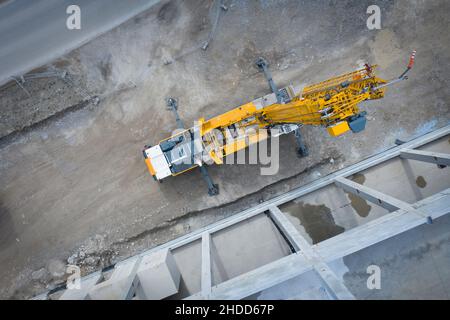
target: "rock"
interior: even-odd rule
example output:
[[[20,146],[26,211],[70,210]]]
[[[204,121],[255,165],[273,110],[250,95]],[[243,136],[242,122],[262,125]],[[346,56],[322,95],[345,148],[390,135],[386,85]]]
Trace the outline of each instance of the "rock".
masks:
[[[78,260],[78,254],[76,253],[72,255],[67,259],[68,264],[73,265],[75,265]]]
[[[97,265],[98,261],[101,260],[97,257],[87,257],[84,261],[85,264],[90,266],[94,266]]]
[[[47,270],[45,268],[41,268],[41,269],[35,271],[31,273],[31,278],[36,281],[44,281],[48,278],[49,274]]]
[[[54,278],[60,278],[64,276],[66,272],[66,266],[64,262],[60,260],[54,259],[53,259],[49,261],[47,265],[48,270],[53,277]]]
[[[79,255],[81,259],[81,251],[83,255],[82,259],[83,257],[87,255],[96,254],[94,253],[101,252],[105,247],[105,241],[103,236],[97,234],[93,237],[91,238],[85,243],[84,250],[80,250],[80,254]]]

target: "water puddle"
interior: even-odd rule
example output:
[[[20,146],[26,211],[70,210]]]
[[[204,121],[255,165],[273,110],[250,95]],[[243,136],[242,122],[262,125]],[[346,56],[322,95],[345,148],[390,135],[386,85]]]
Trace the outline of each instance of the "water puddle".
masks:
[[[371,210],[372,206],[368,204],[368,202],[364,199],[352,193],[346,192],[349,199],[352,207],[357,213],[360,217],[367,217],[369,214]],[[352,176],[351,180],[355,182],[363,185],[366,179],[364,175],[360,173],[357,173]]]
[[[416,185],[420,188],[425,188],[427,184],[427,183],[423,176],[418,176],[416,180]]]
[[[324,205],[313,205],[302,202],[292,202],[280,206],[280,209],[284,212],[298,219],[305,230],[312,240],[313,244],[317,243],[337,235],[345,231],[343,227],[336,225],[330,209]]]

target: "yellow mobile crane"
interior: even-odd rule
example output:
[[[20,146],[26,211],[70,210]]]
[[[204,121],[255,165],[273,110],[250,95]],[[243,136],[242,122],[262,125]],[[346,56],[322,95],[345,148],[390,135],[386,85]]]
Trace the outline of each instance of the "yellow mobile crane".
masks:
[[[212,182],[205,165],[211,163],[222,164],[225,157],[275,134],[279,135],[294,132],[298,147],[297,151],[299,156],[306,156],[308,151],[302,139],[299,129],[302,125],[324,126],[330,135],[335,137],[351,130],[355,133],[364,130],[366,121],[366,113],[359,110],[358,103],[367,100],[379,99],[383,97],[387,86],[406,79],[406,73],[414,66],[415,50],[411,56],[407,68],[400,77],[389,82],[375,76],[376,65],[366,64],[364,68],[306,87],[301,91],[292,86],[278,89],[273,80],[266,61],[262,58],[257,59],[256,64],[267,78],[272,93],[231,110],[208,120],[202,118],[191,128],[185,129],[177,111],[177,101],[171,97],[167,101],[167,105],[175,114],[176,120],[181,132],[161,141],[155,146],[146,145],[143,152],[147,167],[154,179],[160,181],[169,176],[175,176],[199,166],[208,186],[209,195],[218,194],[218,186]]]

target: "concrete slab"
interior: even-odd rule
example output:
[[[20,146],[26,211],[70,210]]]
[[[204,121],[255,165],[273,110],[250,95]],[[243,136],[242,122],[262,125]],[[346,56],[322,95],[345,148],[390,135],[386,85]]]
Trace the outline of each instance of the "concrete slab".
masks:
[[[198,293],[201,289],[202,248],[201,241],[198,240],[172,251],[173,256],[181,275],[179,290],[179,293],[169,298],[170,299],[180,299]]]
[[[227,280],[286,256],[291,253],[289,247],[286,242],[279,233],[274,225],[266,215],[262,214],[245,221],[237,225],[229,227],[211,235],[211,241],[212,281],[213,285],[217,285]]]
[[[332,297],[316,272],[311,270],[301,275],[259,292],[247,298],[253,300],[331,300]]]
[[[382,242],[344,258],[345,265],[350,269],[344,276],[346,285],[358,299],[441,299],[446,300],[450,299],[450,273],[448,269],[450,262],[450,215],[439,218],[431,225],[424,225]],[[370,265],[376,265],[380,267],[381,273],[381,289],[369,290],[366,285],[368,274],[366,269]]]
[[[447,168],[440,169],[434,164],[427,163],[408,159],[395,159],[386,162],[380,167],[375,170],[373,168],[363,171],[356,177],[357,181],[363,181],[364,185],[375,189],[382,184],[384,192],[406,202],[413,203],[445,189],[450,186],[450,170]],[[441,153],[450,153],[450,145],[448,141],[448,137],[444,137],[430,144],[425,150],[439,149]],[[397,187],[402,184],[402,188]]]

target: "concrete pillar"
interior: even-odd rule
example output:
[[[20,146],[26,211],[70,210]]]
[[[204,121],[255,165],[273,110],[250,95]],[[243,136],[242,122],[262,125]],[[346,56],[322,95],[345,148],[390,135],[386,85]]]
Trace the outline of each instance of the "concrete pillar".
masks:
[[[148,299],[153,300],[162,299],[177,293],[179,289],[181,275],[172,254],[167,248],[144,256],[137,271],[137,278],[139,279],[139,283],[136,294],[139,299]]]

